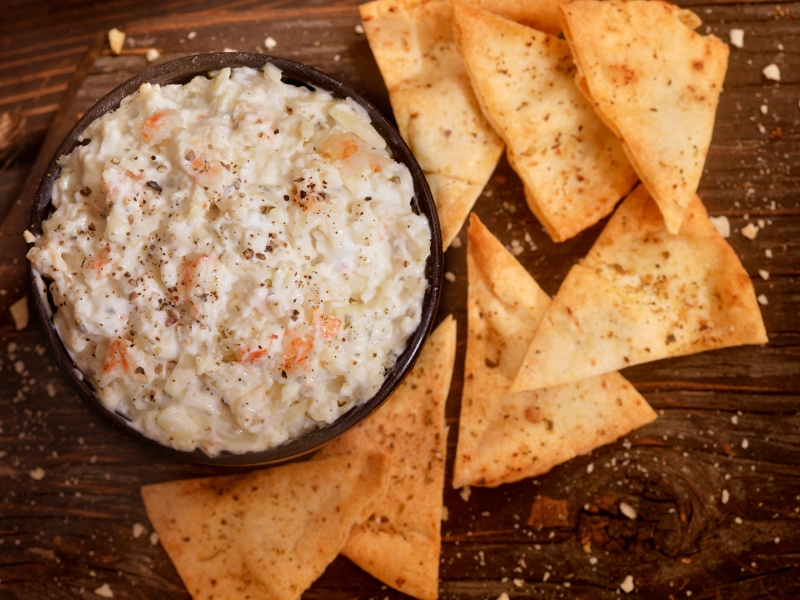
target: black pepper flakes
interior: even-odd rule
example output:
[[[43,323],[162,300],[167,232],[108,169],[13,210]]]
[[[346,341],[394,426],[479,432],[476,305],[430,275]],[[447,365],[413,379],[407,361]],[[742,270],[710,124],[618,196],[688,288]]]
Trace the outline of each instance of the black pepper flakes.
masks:
[[[161,187],[157,182],[153,181],[147,181],[146,186],[154,190],[158,193],[162,193],[162,189]]]
[[[285,370],[282,370],[281,373],[283,378],[286,379],[288,378]]]
[[[92,190],[87,186],[83,188],[80,191],[81,196],[86,197],[90,196],[92,192]]]
[[[141,375],[145,374],[145,371],[143,367],[140,366],[136,368],[135,373],[137,374],[141,374]]]

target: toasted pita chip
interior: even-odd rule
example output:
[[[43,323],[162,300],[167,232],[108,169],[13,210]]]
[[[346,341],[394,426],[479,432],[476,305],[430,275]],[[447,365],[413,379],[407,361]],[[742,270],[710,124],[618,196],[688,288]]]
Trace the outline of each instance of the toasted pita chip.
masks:
[[[551,301],[527,272],[473,214],[469,227],[468,264],[468,312],[469,328],[459,433],[453,487],[468,485],[494,486],[541,474],[579,454],[584,454],[654,420],[656,415],[639,393],[618,372],[541,390],[508,393],[515,375]]]
[[[569,272],[532,343],[511,391],[542,388],[599,374],[650,361],[736,345],[767,343],[767,337],[752,283],[735,252],[715,229],[698,197],[688,206],[679,235],[668,234],[655,203],[644,186],[640,185],[619,207],[585,259]]]
[[[484,10],[504,18],[539,30],[549,34],[557,36],[561,31],[560,16],[558,6],[570,0],[468,0],[469,3]]]
[[[457,0],[453,2],[458,47],[484,114],[506,143],[509,161],[525,184],[527,202],[555,242],[566,240],[608,215],[620,199],[629,192],[637,180],[636,173],[628,161],[619,141],[597,116],[591,104],[576,86],[574,78],[575,68],[566,42]]]
[[[355,527],[342,553],[369,573],[397,590],[423,600],[436,599],[438,594],[438,574],[441,543],[440,526],[441,522],[447,433],[444,418],[444,410],[453,371],[456,342],[456,322],[450,315],[437,327],[428,340],[416,364],[402,385],[384,405],[366,421],[328,445],[319,453],[318,457],[368,451],[382,451],[395,456],[390,472],[390,486],[386,495],[369,520]]]
[[[388,487],[391,458],[380,452],[328,458],[324,461],[297,463],[242,475],[178,481],[146,486],[141,489],[148,515],[165,549],[194,600],[240,600],[247,597],[269,600],[298,599],[336,557],[344,545],[354,524],[368,517]]]
[[[482,115],[454,41],[452,29],[452,7],[449,0],[379,0],[360,6],[362,20],[370,45],[387,87],[400,134],[409,145],[430,183],[440,217],[444,249],[446,249],[459,230],[498,162],[503,148],[502,141]]]
[[[579,69],[579,85],[595,105],[596,111],[621,140],[631,163],[659,206],[669,232],[678,233],[684,213],[693,200],[702,174],[712,134],[716,109],[726,71],[729,51],[727,45],[713,35],[703,36],[692,30],[701,23],[695,14],[666,2],[638,0],[579,0],[560,7],[563,27]]]

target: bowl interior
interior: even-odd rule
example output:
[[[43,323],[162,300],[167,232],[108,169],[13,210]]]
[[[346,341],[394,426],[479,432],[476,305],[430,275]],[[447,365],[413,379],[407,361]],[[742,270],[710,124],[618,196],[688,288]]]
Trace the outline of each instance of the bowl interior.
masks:
[[[79,145],[81,134],[94,119],[117,108],[123,98],[135,92],[142,83],[165,84],[186,83],[196,76],[226,67],[250,67],[259,69],[270,63],[283,71],[283,82],[328,90],[334,97],[354,99],[367,111],[375,128],[385,140],[394,158],[408,167],[413,177],[416,209],[427,217],[431,231],[431,252],[426,265],[428,288],[424,296],[421,322],[375,396],[344,414],[333,423],[267,450],[237,454],[223,452],[213,458],[198,449],[190,452],[177,450],[161,444],[129,426],[126,417],[105,409],[92,387],[77,368],[59,337],[52,322],[52,300],[40,275],[28,263],[28,274],[33,304],[43,330],[47,344],[54,353],[58,366],[85,400],[115,425],[137,440],[171,457],[191,462],[224,466],[249,466],[284,461],[311,452],[348,430],[381,406],[403,379],[415,362],[431,329],[438,305],[443,275],[443,253],[440,227],[434,201],[422,171],[408,147],[388,120],[368,101],[352,89],[326,74],[311,67],[285,59],[250,53],[215,53],[186,57],[161,64],[144,71],[116,88],[96,103],[71,130],[57,150],[49,164],[36,195],[30,221],[30,231],[36,235],[42,233],[42,224],[51,212],[51,187],[61,172],[56,161]]]

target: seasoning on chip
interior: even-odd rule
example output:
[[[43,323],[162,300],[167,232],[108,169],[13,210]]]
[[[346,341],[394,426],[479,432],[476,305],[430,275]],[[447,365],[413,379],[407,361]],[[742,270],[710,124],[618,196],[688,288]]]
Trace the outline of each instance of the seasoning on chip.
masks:
[[[678,235],[669,234],[656,204],[644,186],[640,185],[619,207],[585,258],[571,269],[536,334],[512,387],[512,391],[536,389],[582,379],[650,361],[736,345],[767,343],[767,337],[751,280],[735,252],[713,226],[699,197],[695,196],[688,208]]]
[[[441,224],[443,244],[445,250],[459,230],[493,171],[502,153],[503,143],[482,114],[454,42],[452,6],[449,0],[378,0],[360,6],[361,16],[369,43],[384,79],[400,134],[408,144],[426,176],[435,200]]]
[[[457,488],[466,485],[495,486],[542,474],[577,455],[586,453],[654,420],[657,416],[641,395],[618,373],[614,372],[546,389],[510,393],[510,387],[551,301],[525,269],[473,214],[469,225],[468,266],[468,337],[458,443],[456,454],[453,486]]]
[[[561,32],[561,28],[559,16],[559,5],[569,0],[527,0],[523,2],[519,0],[469,0],[470,4],[509,20],[528,26],[555,36]]]
[[[401,386],[381,408],[367,420],[326,446],[317,457],[373,451],[386,452],[394,457],[390,470],[390,483],[388,491],[369,519],[353,528],[343,554],[372,575],[394,588],[422,600],[434,600],[438,595],[438,577],[441,542],[440,528],[442,511],[447,432],[444,411],[453,371],[456,343],[456,321],[449,315],[430,336],[416,364]]]
[[[506,143],[509,161],[524,183],[526,196],[530,208],[555,241],[562,241],[572,237],[609,214],[617,203],[636,183],[637,177],[619,141],[595,113],[592,105],[576,86],[574,78],[575,69],[568,45],[565,41],[494,15],[463,2],[454,1],[454,11],[458,46],[484,114]]]
[[[269,600],[296,600],[316,580],[341,551],[354,525],[368,517],[388,488],[391,457],[381,453],[362,453],[256,471],[244,475],[177,481],[145,486],[141,490],[148,515],[165,549],[194,600],[240,600],[248,597]]]
[[[579,70],[576,80],[580,88],[593,103],[598,114],[620,139],[631,163],[658,205],[670,233],[678,234],[684,213],[692,202],[702,174],[712,134],[716,109],[726,71],[729,50],[727,45],[713,35],[703,36],[692,30],[702,23],[695,14],[664,1],[626,0],[578,0],[561,6],[563,28]]]

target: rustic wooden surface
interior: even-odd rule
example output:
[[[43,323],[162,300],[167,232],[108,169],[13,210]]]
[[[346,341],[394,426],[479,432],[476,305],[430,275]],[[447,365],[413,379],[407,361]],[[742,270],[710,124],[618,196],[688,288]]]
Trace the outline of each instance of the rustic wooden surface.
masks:
[[[440,598],[493,599],[505,591],[513,598],[613,598],[627,574],[634,577],[636,598],[799,598],[800,588],[800,283],[800,3],[722,3],[685,2],[706,22],[702,29],[727,40],[730,27],[745,29],[745,48],[733,49],[701,192],[711,214],[729,216],[733,231],[730,240],[768,305],[762,308],[771,343],[764,347],[733,348],[639,366],[623,372],[660,413],[656,422],[617,442],[557,468],[547,475],[494,489],[473,489],[468,502],[448,486],[443,493],[450,517],[443,524]],[[16,156],[0,170],[0,352],[0,599],[97,598],[93,591],[108,582],[116,598],[189,598],[162,548],[150,542],[151,529],[137,490],[142,484],[221,472],[168,460],[135,444],[82,404],[57,371],[34,322],[15,333],[6,307],[25,294],[23,231],[43,163],[80,113],[111,88],[147,66],[142,48],[159,47],[164,59],[227,47],[256,52],[269,34],[279,42],[274,54],[314,65],[352,85],[389,113],[388,98],[364,36],[356,33],[356,2],[227,2],[227,12],[163,18],[168,12],[212,9],[212,0],[174,0],[156,4],[119,0],[94,10],[86,0],[45,4],[35,12],[22,0],[4,3],[0,34],[0,112],[19,106],[29,120]],[[602,224],[563,244],[553,244],[527,210],[518,178],[503,161],[474,209],[506,245],[518,239],[525,251],[518,257],[548,293],[555,293],[566,272],[590,247]],[[465,244],[449,249],[445,260],[456,281],[445,284],[439,319],[452,311],[459,321],[459,358],[448,407],[450,461],[455,447],[466,330]],[[401,598],[340,556],[305,595],[308,599]],[[134,42],[121,57],[111,57],[99,33],[115,25],[124,28]],[[763,219],[765,227],[752,242],[738,232],[747,221]],[[760,70],[774,61],[781,68],[782,82],[767,82]],[[634,521],[618,512],[621,499],[638,509]],[[148,532],[134,539],[133,523],[143,523]],[[29,475],[37,467],[45,471],[40,481]]]

